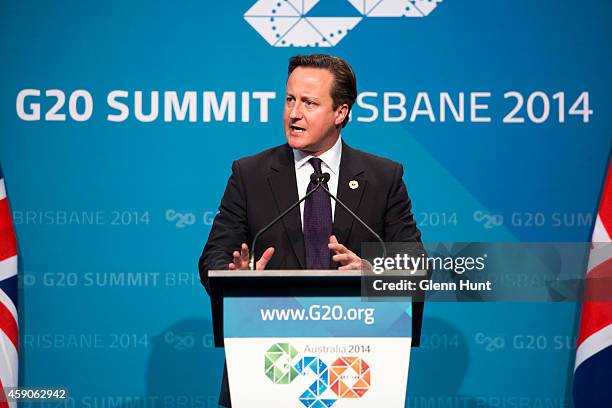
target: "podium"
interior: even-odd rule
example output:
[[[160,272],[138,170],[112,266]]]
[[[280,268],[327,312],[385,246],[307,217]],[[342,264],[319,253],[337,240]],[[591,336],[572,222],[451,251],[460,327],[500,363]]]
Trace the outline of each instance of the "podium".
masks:
[[[363,279],[361,271],[327,270],[291,270],[235,271],[209,271],[209,278],[215,342],[216,347],[224,347],[233,408],[267,407],[274,408],[325,408],[404,407],[408,377],[413,326],[420,330],[421,316],[414,316],[418,323],[414,324],[412,301],[408,298],[361,298]]]

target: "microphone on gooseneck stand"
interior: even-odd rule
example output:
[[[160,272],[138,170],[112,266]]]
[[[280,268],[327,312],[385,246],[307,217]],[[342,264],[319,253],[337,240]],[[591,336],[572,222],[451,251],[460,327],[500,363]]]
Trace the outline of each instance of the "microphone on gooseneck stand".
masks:
[[[330,179],[330,174],[328,173],[321,173],[313,172],[310,177],[310,181],[314,184],[317,184],[317,186],[320,184],[327,183]]]
[[[326,183],[330,179],[330,175],[327,173],[313,173],[310,178],[315,185],[316,186],[306,193],[304,197],[300,199],[289,207],[269,223],[257,232],[253,239],[250,251],[249,270],[255,270],[255,250],[257,241],[260,236],[288,214],[292,210],[311,195],[320,187],[324,188],[323,183]]]
[[[338,198],[333,194],[322,184],[320,184],[320,187],[337,203],[345,210],[375,237],[379,242],[382,248],[382,255],[383,259],[386,258],[387,251],[385,243],[377,233],[345,204]],[[330,177],[329,173],[324,173],[320,175],[325,179],[325,183]],[[311,180],[313,180],[314,172],[311,176]]]
[[[371,228],[356,214],[338,198],[329,191],[323,184],[326,183],[330,180],[330,173],[319,173],[315,172],[310,175],[310,180],[315,186],[312,190],[308,191],[306,195],[289,207],[269,223],[257,232],[252,241],[249,265],[250,270],[255,270],[255,251],[257,239],[265,232],[288,214],[292,210],[311,195],[318,189],[321,188],[336,202],[365,228],[380,242],[383,252],[382,256],[386,259],[386,245],[379,235]]]

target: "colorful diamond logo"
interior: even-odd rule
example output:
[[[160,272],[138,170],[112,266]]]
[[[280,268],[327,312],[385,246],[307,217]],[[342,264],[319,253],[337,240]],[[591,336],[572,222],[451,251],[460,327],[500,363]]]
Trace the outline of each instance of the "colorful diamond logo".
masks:
[[[304,408],[329,408],[341,399],[360,398],[370,389],[370,367],[362,358],[353,356],[337,358],[330,367],[318,356],[299,356],[299,352],[290,343],[275,343],[265,353],[264,363],[265,367],[265,374],[274,384],[288,384],[292,382],[299,376],[313,375],[314,380],[298,398]]]
[[[293,360],[297,357],[298,352],[294,347],[287,343],[277,343],[273,345],[266,351],[264,359],[265,374],[270,380],[276,384],[289,384],[300,374],[294,367]]]
[[[368,364],[359,357],[343,357],[337,359],[329,368],[329,388],[340,398],[360,398],[370,389],[370,368]]]

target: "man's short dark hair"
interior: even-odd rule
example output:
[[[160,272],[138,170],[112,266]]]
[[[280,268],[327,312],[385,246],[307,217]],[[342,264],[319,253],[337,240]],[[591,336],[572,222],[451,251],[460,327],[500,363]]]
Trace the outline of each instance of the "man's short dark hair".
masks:
[[[314,54],[310,55],[298,55],[294,56],[289,59],[288,76],[298,67],[303,67],[320,68],[325,69],[332,73],[334,77],[334,81],[332,85],[331,94],[334,109],[343,104],[349,105],[349,113],[357,97],[356,77],[352,68],[346,61],[338,57],[325,54]],[[344,127],[348,122],[349,118],[348,114],[341,126]]]

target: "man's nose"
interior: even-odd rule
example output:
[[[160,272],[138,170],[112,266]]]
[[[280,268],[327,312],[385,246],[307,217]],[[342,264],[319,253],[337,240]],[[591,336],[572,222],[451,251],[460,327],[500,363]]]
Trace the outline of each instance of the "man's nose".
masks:
[[[290,112],[290,118],[293,119],[298,119],[302,118],[302,107],[300,103],[295,103],[292,108]]]

